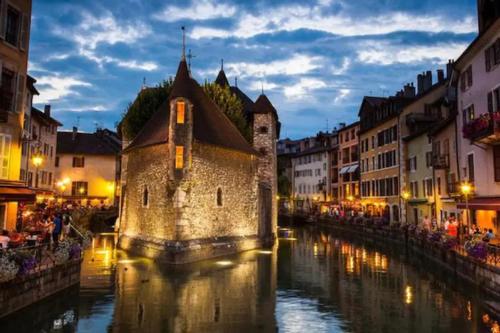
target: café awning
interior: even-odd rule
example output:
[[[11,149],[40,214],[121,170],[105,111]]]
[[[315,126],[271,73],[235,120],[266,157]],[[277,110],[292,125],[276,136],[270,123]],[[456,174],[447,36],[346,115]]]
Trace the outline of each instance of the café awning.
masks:
[[[352,173],[356,171],[357,171],[358,167],[357,163],[356,165],[353,165],[349,167],[348,172],[348,173]]]
[[[350,166],[346,166],[348,167],[342,167],[340,171],[339,170],[339,174],[344,174],[350,172],[348,171],[350,168]]]
[[[34,202],[36,199],[36,195],[34,191],[26,187],[6,187],[0,186],[0,202]]]
[[[468,209],[483,210],[489,210],[500,211],[500,198],[473,198],[468,201]],[[458,203],[457,204],[457,208],[460,209],[466,209],[466,205],[465,202],[460,202]]]

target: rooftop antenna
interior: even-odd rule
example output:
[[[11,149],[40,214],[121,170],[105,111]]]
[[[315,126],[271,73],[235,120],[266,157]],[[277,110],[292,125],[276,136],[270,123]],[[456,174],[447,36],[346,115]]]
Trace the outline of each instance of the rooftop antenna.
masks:
[[[188,59],[188,69],[191,70],[191,64],[192,58],[195,58],[196,56],[192,54],[191,49],[189,49],[187,57]]]
[[[185,49],[186,44],[185,35],[185,26],[183,26],[181,27],[182,33],[182,56],[181,58],[184,62],[186,58]]]
[[[326,120],[326,133],[328,133],[329,127],[328,117]]]

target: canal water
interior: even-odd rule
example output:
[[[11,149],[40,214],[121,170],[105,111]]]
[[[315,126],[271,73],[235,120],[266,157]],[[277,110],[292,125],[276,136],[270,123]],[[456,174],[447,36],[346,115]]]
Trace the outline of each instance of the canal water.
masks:
[[[474,288],[462,284],[449,274],[400,250],[371,245],[343,238],[330,231],[308,228],[281,229],[279,241],[272,249],[252,251],[181,267],[160,266],[147,259],[133,257],[115,249],[116,236],[112,234],[99,234],[85,255],[80,287],[71,289],[9,317],[0,324],[0,332],[247,332],[490,332],[492,326],[484,323],[495,319],[481,306]]]

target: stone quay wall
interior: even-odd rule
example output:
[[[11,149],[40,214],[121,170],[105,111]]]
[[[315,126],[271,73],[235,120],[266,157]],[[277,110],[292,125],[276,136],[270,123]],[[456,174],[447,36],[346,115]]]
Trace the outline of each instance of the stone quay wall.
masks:
[[[73,260],[66,263],[42,270],[26,276],[2,283],[0,283],[0,318],[4,317],[14,312],[37,302],[43,299],[63,290],[80,282],[80,278],[81,260]]]
[[[385,244],[389,242],[398,246],[405,247],[410,250],[425,257],[427,259],[433,261],[461,278],[477,287],[491,298],[500,301],[500,267],[491,265],[471,257],[461,254],[454,250],[446,250],[427,241],[420,239],[406,236],[399,230],[372,227],[360,225],[345,225],[327,218],[320,218],[314,223],[308,223],[312,225],[316,225],[358,237],[371,239]],[[282,221],[288,221],[294,223],[305,223],[305,217],[299,217],[283,216]],[[500,309],[494,309],[494,311],[500,313]]]

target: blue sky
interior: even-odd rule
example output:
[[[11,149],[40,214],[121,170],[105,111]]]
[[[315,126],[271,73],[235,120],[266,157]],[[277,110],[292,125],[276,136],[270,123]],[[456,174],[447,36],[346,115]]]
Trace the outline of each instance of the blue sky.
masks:
[[[37,87],[42,94],[35,99],[37,107],[50,102],[55,117],[68,129],[77,124],[82,130],[93,131],[97,125],[113,129],[128,104],[133,101],[145,77],[147,85],[153,85],[175,74],[181,52],[181,25],[187,28],[187,48],[193,52],[192,71],[198,82],[213,81],[220,67],[220,59],[224,58],[224,67],[231,83],[238,77],[238,86],[255,100],[260,92],[261,84],[278,111],[283,124],[282,137],[297,138],[310,135],[342,122],[355,122],[362,95],[387,96],[402,88],[405,83],[415,81],[416,75],[425,70],[434,70],[444,67],[448,59],[457,58],[477,34],[476,0],[360,0],[254,1],[217,0],[175,1],[108,0],[98,1],[34,0],[33,5],[29,73],[38,80]]]

